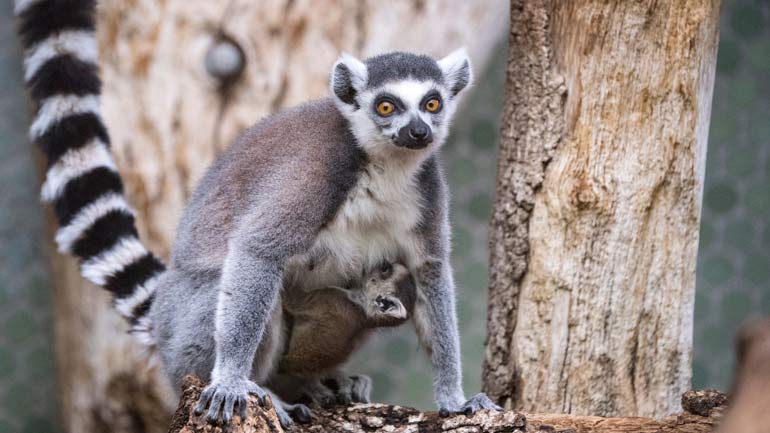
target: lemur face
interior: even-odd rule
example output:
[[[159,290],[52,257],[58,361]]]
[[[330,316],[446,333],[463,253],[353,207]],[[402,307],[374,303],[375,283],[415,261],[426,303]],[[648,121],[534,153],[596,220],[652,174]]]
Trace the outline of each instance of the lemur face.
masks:
[[[343,55],[333,67],[331,82],[331,89],[339,109],[349,119],[354,134],[361,145],[370,154],[387,154],[395,152],[422,152],[440,146],[447,136],[451,118],[455,110],[459,94],[468,87],[472,80],[470,61],[463,48],[438,61],[426,56],[398,52],[376,56],[362,62],[349,55]]]

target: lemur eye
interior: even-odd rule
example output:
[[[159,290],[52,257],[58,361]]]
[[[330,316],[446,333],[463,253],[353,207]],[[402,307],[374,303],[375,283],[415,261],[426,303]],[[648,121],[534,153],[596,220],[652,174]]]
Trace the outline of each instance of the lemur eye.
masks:
[[[390,115],[394,112],[395,108],[394,104],[388,101],[382,101],[378,103],[376,107],[377,113],[381,116],[385,117]]]
[[[387,262],[383,262],[380,266],[379,270],[381,278],[386,279],[390,277],[393,271],[393,267],[391,263]]]
[[[424,106],[427,111],[433,113],[438,112],[441,108],[441,103],[439,99],[437,98],[432,98],[425,102]]]

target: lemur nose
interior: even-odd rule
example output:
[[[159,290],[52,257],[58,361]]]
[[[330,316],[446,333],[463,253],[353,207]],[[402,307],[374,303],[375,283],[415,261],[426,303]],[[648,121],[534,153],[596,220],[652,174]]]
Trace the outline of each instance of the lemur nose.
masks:
[[[414,139],[419,140],[425,139],[428,135],[429,131],[427,127],[423,125],[419,125],[417,126],[409,129],[409,134],[410,138]]]
[[[380,295],[378,295],[375,300],[375,301],[382,312],[386,312],[390,310],[395,308],[396,306],[395,302],[387,298]]]

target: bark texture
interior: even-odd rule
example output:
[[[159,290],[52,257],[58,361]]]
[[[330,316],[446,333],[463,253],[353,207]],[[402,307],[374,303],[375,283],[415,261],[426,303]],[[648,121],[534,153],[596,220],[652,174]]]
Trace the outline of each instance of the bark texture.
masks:
[[[362,56],[399,49],[423,52],[441,57],[460,45],[467,45],[477,68],[483,68],[506,24],[507,1],[501,0],[464,1],[456,0],[383,2],[350,0],[319,2],[307,0],[165,0],[119,0],[99,2],[98,32],[104,93],[102,103],[120,173],[125,177],[127,197],[137,209],[142,240],[162,256],[167,256],[182,209],[193,187],[213,158],[242,130],[264,116],[283,107],[327,95],[328,74],[336,57],[343,51]],[[112,310],[106,295],[80,278],[73,260],[55,254],[52,246],[51,262],[56,286],[55,306],[57,358],[64,431],[164,432],[176,401],[175,393],[163,384],[158,366],[147,367],[147,357],[126,333],[126,326]],[[204,63],[207,52],[221,34],[238,44],[245,58],[245,68],[237,81],[226,86],[207,73]]]
[[[484,390],[507,407],[530,412],[663,417],[676,411],[682,394],[690,385],[695,268],[707,137],[718,35],[719,0],[702,0],[621,2],[606,0],[577,1],[512,0],[511,29],[496,201],[491,224],[491,274],[487,347],[483,377]]]
[[[366,432],[421,433],[453,432],[458,433],[524,433],[539,432],[562,433],[702,433],[711,432],[721,417],[725,400],[722,394],[711,392],[692,392],[687,400],[698,407],[713,406],[705,415],[685,411],[679,415],[671,416],[659,421],[647,418],[604,418],[593,416],[541,415],[510,412],[485,412],[469,417],[463,415],[441,418],[434,412],[425,413],[407,407],[376,404],[342,407],[327,411],[316,412],[310,424],[293,426],[286,431],[292,433],[318,433],[337,432],[360,433]],[[226,429],[206,424],[205,415],[198,417],[191,414],[204,383],[192,376],[188,376],[183,385],[183,396],[168,433],[212,433],[217,432],[244,433],[268,433],[283,432],[271,408],[261,409],[255,399],[251,398],[248,418],[242,422],[236,417],[232,425]]]

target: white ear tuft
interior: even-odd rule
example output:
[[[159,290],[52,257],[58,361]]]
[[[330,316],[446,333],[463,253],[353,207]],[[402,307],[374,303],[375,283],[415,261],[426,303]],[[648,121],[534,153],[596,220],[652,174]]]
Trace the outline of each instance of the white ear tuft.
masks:
[[[471,63],[466,48],[463,47],[456,50],[447,56],[437,62],[444,75],[447,82],[447,86],[450,90],[453,97],[472,84],[473,78]]]
[[[356,105],[355,99],[357,92],[361,91],[365,86],[367,81],[367,70],[365,64],[350,54],[343,53],[334,65],[332,69],[330,84],[331,90],[336,99],[345,104]]]

